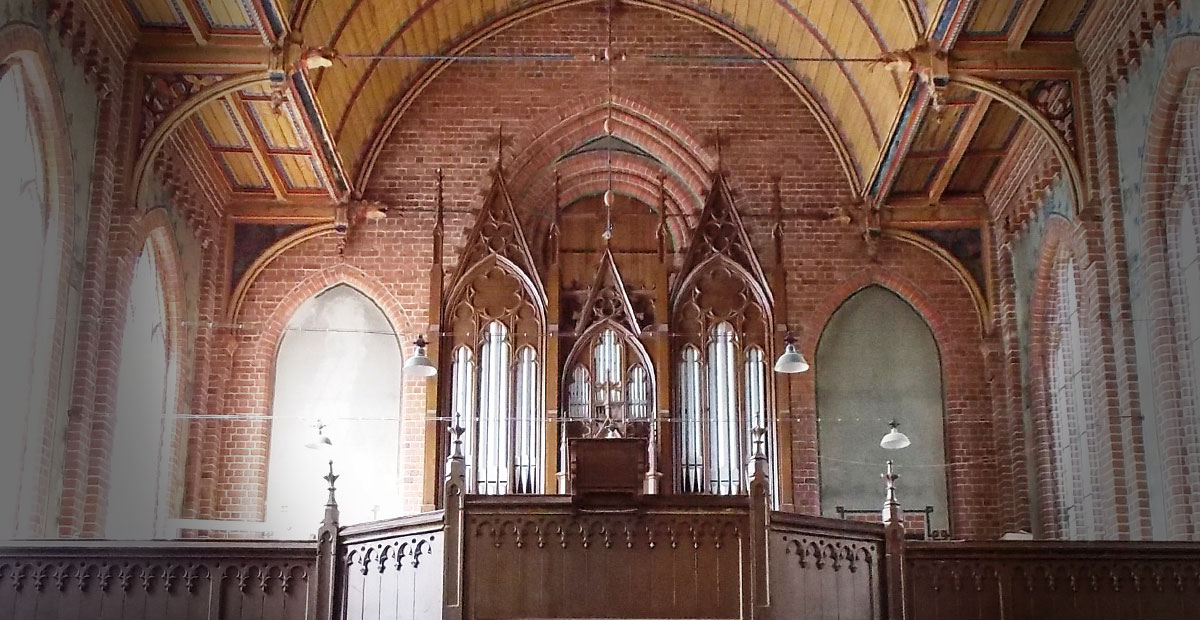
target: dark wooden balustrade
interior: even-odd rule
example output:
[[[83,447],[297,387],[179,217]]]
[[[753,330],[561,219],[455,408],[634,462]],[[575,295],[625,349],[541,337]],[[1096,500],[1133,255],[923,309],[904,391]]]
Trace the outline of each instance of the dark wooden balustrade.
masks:
[[[1097,619],[1146,620],[1200,618],[1200,544],[1186,543],[1034,542],[909,543],[904,553],[906,619],[915,620],[954,618],[968,619],[1091,620]]]
[[[469,620],[514,620],[520,618],[694,618],[764,620],[1096,619],[1170,620],[1200,617],[1200,543],[906,542],[902,527],[771,512],[761,470],[753,477],[749,497],[644,496],[596,505],[566,496],[465,496],[461,462],[450,464],[442,511],[339,529],[332,492],[316,542],[61,542],[0,544],[0,620]]]
[[[0,619],[9,620],[259,620],[314,620],[320,616],[321,586],[317,574],[319,547],[317,543],[175,542],[47,542],[38,544],[10,543],[0,545]]]

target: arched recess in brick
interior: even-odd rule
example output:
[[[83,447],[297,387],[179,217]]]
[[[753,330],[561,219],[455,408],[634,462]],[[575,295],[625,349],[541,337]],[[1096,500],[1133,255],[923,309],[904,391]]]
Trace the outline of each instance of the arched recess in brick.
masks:
[[[849,296],[822,328],[813,366],[817,402],[822,515],[837,518],[837,506],[858,512],[848,518],[878,519],[879,490],[878,477],[887,461],[894,461],[903,480],[902,489],[906,516],[905,527],[910,531],[948,531],[951,525],[947,495],[946,407],[943,383],[943,360],[931,329],[919,312],[898,295],[881,285],[868,285]],[[905,449],[887,450],[878,444],[892,419],[913,442]]]
[[[348,263],[338,263],[294,281],[288,281],[288,270],[264,269],[262,278],[248,291],[238,314],[232,318],[232,324],[244,326],[229,357],[230,366],[236,369],[210,407],[212,411],[240,414],[228,421],[205,420],[191,431],[205,438],[203,445],[189,448],[186,480],[187,489],[186,511],[199,517],[259,521],[265,516],[270,434],[269,419],[275,381],[275,360],[288,323],[301,305],[322,292],[344,284],[361,293],[378,307],[393,327],[403,347],[413,335],[411,313],[388,287],[376,277]],[[423,413],[424,381],[405,381],[403,401],[406,428],[420,428],[419,418]],[[237,482],[223,475],[220,463],[236,456],[240,467],[232,474],[243,479]],[[323,235],[299,243],[282,254],[303,256],[308,245],[322,242]],[[411,489],[404,489],[405,500],[413,504],[421,486],[418,480]],[[419,432],[406,434],[405,442],[419,445],[422,440]],[[415,448],[414,466],[419,466],[420,450]],[[287,286],[283,293],[274,293],[272,287]],[[262,421],[247,418],[262,416]],[[411,422],[415,414],[419,422]]]
[[[553,113],[536,120],[514,138],[518,146],[511,168],[514,172],[510,186],[518,190],[513,203],[518,214],[527,219],[531,213],[548,213],[543,207],[554,204],[557,190],[560,207],[587,195],[603,192],[608,182],[609,163],[604,150],[580,152],[589,143],[609,135],[606,125],[614,138],[639,149],[642,153],[614,152],[611,164],[614,191],[627,194],[651,205],[658,205],[660,176],[670,218],[669,225],[676,248],[686,247],[686,233],[703,207],[710,176],[716,165],[715,157],[705,153],[697,134],[683,123],[658,112],[641,102],[617,96],[610,103],[607,98],[581,97],[566,103]],[[524,226],[536,240],[549,224],[545,216]]]
[[[73,329],[67,312],[71,255],[75,219],[70,146],[65,108],[56,81],[50,54],[40,32],[30,25],[15,23],[0,28],[0,81],[11,80],[9,85],[20,97],[24,110],[4,110],[6,122],[32,120],[33,146],[39,155],[27,163],[35,163],[39,169],[41,213],[31,216],[40,219],[43,233],[36,307],[37,325],[21,326],[34,333],[33,359],[19,360],[19,367],[33,372],[30,410],[22,413],[22,433],[10,428],[10,435],[18,439],[14,450],[5,450],[4,466],[16,488],[4,494],[11,499],[0,521],[0,536],[40,536],[53,532],[56,508],[51,481],[60,478],[65,449],[60,439],[67,416],[61,383],[70,380],[69,368],[63,372],[71,357],[65,356],[64,343]],[[32,257],[21,256],[21,263],[30,266]],[[10,205],[13,197],[5,195]]]
[[[1194,232],[1196,207],[1200,202],[1200,120],[1200,37],[1178,38],[1169,50],[1149,120],[1142,180],[1143,204],[1140,233],[1142,245],[1141,266],[1150,323],[1140,347],[1148,348],[1151,365],[1138,370],[1151,376],[1140,379],[1151,389],[1142,388],[1143,405],[1146,464],[1155,534],[1179,538],[1194,538],[1200,528],[1194,513],[1200,502],[1200,448],[1180,437],[1196,437],[1200,430],[1199,350],[1187,345],[1198,337],[1190,323],[1199,312],[1196,285],[1188,286],[1186,265],[1180,252],[1188,246],[1181,235]]]
[[[824,295],[804,322],[799,345],[806,357],[813,360],[822,329],[845,301],[860,291],[871,286],[880,286],[895,294],[911,306],[930,327],[942,361],[942,380],[945,406],[945,443],[950,521],[953,535],[968,538],[992,537],[996,531],[994,480],[995,447],[983,369],[982,339],[971,293],[965,286],[955,285],[948,294],[932,295],[903,271],[909,263],[928,252],[927,248],[890,240],[881,247],[881,257],[901,248],[922,254],[898,257],[901,262],[887,261],[883,264],[862,269],[834,286]],[[806,476],[817,477],[815,386],[808,376],[793,392],[792,408],[799,431],[792,440],[803,442],[805,433],[811,433],[814,442],[809,446],[793,445],[792,466],[798,481]],[[934,267],[928,274],[930,281],[958,282],[952,269],[936,257],[926,257]],[[817,487],[802,488],[798,482],[796,494],[817,493]]]
[[[1046,225],[1034,283],[1031,313],[1029,376],[1031,396],[1033,452],[1030,458],[1036,469],[1032,501],[1035,511],[1035,534],[1056,538],[1103,538],[1117,535],[1117,520],[1128,515],[1127,498],[1111,487],[1104,488],[1101,481],[1110,479],[1124,457],[1120,431],[1099,404],[1099,392],[1105,384],[1102,368],[1097,367],[1102,345],[1095,281],[1081,224],[1051,214]],[[1081,479],[1076,481],[1064,477],[1078,474]],[[1077,520],[1075,514],[1085,514],[1087,519]],[[1072,522],[1065,519],[1069,509]]]
[[[186,440],[187,421],[178,418],[189,399],[186,388],[190,370],[185,353],[188,344],[186,340],[183,273],[171,223],[164,209],[159,208],[142,215],[131,225],[122,270],[117,279],[123,291],[119,298],[124,307],[120,326],[114,326],[114,341],[121,345],[111,358],[116,370],[111,389],[111,408],[99,423],[106,425],[109,444],[93,445],[92,460],[107,477],[102,499],[97,505],[98,531],[125,538],[157,537],[170,534],[166,524],[178,511],[174,501]],[[158,360],[144,359],[148,349],[141,346],[150,340],[161,340],[164,368],[159,368]],[[152,488],[126,473],[147,470],[147,463],[154,463]],[[155,395],[143,391],[153,387],[161,400],[157,408],[143,397]],[[151,511],[153,519],[143,522],[141,512]]]

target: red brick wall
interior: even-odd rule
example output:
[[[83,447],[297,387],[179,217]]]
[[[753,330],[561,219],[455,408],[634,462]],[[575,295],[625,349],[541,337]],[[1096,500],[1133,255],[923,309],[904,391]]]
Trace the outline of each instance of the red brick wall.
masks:
[[[667,173],[671,212],[694,217],[717,156],[704,139],[719,129],[724,139],[723,159],[752,238],[765,264],[773,264],[769,235],[773,177],[780,176],[784,212],[790,214],[785,237],[789,317],[776,317],[800,332],[804,354],[812,356],[820,328],[840,302],[866,284],[881,282],[911,302],[930,322],[942,353],[946,388],[948,452],[954,531],[961,536],[988,537],[998,532],[989,387],[985,378],[981,320],[966,286],[930,251],[892,238],[881,241],[877,261],[869,260],[858,229],[800,216],[851,201],[853,193],[818,122],[768,69],[755,65],[679,66],[631,60],[617,65],[615,132],[670,164],[666,170],[629,157],[618,158],[615,188],[655,204],[657,172]],[[400,331],[409,336],[428,323],[428,284],[435,168],[444,169],[447,216],[447,259],[452,263],[487,185],[496,150],[491,138],[501,123],[513,142],[506,152],[512,192],[530,231],[541,230],[553,206],[551,162],[584,139],[601,135],[607,78],[603,64],[582,61],[459,63],[443,72],[405,114],[383,148],[364,196],[411,212],[368,223],[353,233],[342,257],[331,234],[284,251],[253,283],[235,322],[232,357],[212,364],[212,388],[205,397],[208,410],[269,414],[275,346],[291,312],[313,294],[339,281],[348,281],[379,302]],[[221,449],[192,452],[193,470],[189,490],[185,512],[203,517],[262,518],[268,439],[261,425],[230,423],[221,427]],[[476,54],[564,52],[585,56],[604,46],[604,18],[595,6],[585,5],[544,14],[499,33],[475,50]],[[640,58],[647,54],[742,55],[742,50],[699,25],[652,10],[629,8],[616,20],[614,48]],[[792,380],[794,509],[811,513],[819,512],[814,394],[811,373]],[[418,508],[424,462],[424,384],[410,379],[404,392],[405,505]],[[598,191],[607,183],[605,162],[585,158],[571,164],[568,196]],[[673,228],[685,236],[687,227],[673,221]]]

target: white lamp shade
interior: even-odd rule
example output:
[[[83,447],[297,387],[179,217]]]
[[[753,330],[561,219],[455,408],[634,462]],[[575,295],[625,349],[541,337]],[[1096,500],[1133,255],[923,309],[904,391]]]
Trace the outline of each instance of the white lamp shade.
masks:
[[[798,352],[794,344],[790,343],[786,345],[784,353],[778,358],[774,366],[774,372],[793,374],[791,373],[801,373],[807,371],[810,367],[802,354]]]
[[[407,359],[403,367],[404,374],[412,376],[423,377],[429,377],[437,374],[437,369],[430,359],[425,355],[423,351],[420,351]]]
[[[312,441],[305,444],[305,447],[320,452],[325,452],[332,449],[332,443],[329,437],[325,436],[322,431],[318,430],[318,436]]]
[[[881,439],[880,446],[885,449],[894,450],[908,447],[911,443],[910,439],[903,433],[899,431],[893,426],[889,432]]]

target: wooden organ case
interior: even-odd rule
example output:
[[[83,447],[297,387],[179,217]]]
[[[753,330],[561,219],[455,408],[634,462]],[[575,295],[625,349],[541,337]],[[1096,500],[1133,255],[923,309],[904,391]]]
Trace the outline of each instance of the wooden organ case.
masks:
[[[576,482],[589,488],[630,495],[668,493],[744,494],[751,436],[760,425],[778,446],[774,403],[772,289],[735,207],[726,179],[717,173],[703,211],[692,216],[688,242],[674,238],[689,228],[681,213],[668,214],[665,191],[655,206],[625,195],[594,194],[541,213],[516,214],[502,170],[498,169],[449,282],[443,283],[443,230],[440,188],[431,285],[431,322],[441,333],[430,353],[439,365],[438,388],[428,401],[437,449],[426,454],[428,466],[440,467],[448,453],[450,431],[461,428],[467,463],[467,494],[570,494]],[[430,506],[439,495],[440,474],[426,488]],[[615,477],[607,482],[580,469],[595,466]],[[668,227],[668,217],[681,219]]]

